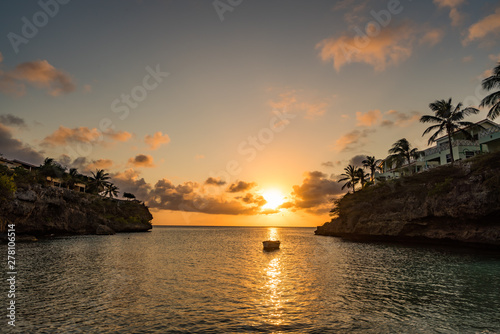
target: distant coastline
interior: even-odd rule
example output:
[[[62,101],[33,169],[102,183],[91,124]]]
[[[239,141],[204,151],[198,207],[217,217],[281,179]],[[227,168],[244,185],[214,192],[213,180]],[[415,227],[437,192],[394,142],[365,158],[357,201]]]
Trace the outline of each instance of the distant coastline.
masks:
[[[346,239],[361,241],[423,242],[437,244],[449,244],[500,249],[500,152],[485,154],[450,165],[441,166],[424,172],[394,180],[383,181],[352,194],[348,194],[338,201],[335,211],[339,215],[318,228],[314,234],[339,237]]]

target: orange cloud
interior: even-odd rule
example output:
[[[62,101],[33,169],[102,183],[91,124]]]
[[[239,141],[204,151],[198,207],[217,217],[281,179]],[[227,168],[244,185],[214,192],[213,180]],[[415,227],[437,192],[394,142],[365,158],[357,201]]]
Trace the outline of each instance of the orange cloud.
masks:
[[[360,143],[362,139],[367,137],[370,134],[376,131],[372,129],[366,129],[360,130],[356,129],[342,136],[337,140],[335,144],[334,149],[340,151],[344,151],[351,150],[356,147]]]
[[[155,166],[153,162],[153,158],[149,155],[140,154],[135,157],[129,159],[128,162],[131,165],[135,167],[147,167],[145,168],[153,167]]]
[[[156,150],[159,146],[163,144],[167,144],[170,142],[170,138],[167,134],[163,135],[162,132],[158,131],[153,136],[149,135],[146,135],[144,140],[146,144],[148,144],[150,149],[152,150]]]
[[[132,134],[126,131],[119,131],[117,132],[109,131],[105,133],[103,133],[107,136],[108,136],[114,140],[122,142],[128,141],[132,136]]]
[[[463,15],[459,12],[457,8],[466,1],[464,0],[434,0],[434,2],[438,7],[439,8],[443,8],[447,7],[451,9],[450,10],[449,16],[452,22],[453,27],[454,26],[458,26],[463,20]]]
[[[15,69],[7,72],[0,71],[0,90],[4,93],[16,96],[23,96],[26,92],[26,82],[36,87],[48,90],[48,94],[54,96],[69,93],[75,90],[76,86],[70,76],[62,71],[55,68],[45,60],[36,60],[38,61],[27,62],[17,65]],[[0,57],[0,63],[4,58]]]
[[[444,31],[441,29],[432,29],[428,31],[427,31],[424,35],[420,40],[420,44],[426,44],[432,46],[433,46],[439,43],[443,39],[444,35]]]
[[[91,170],[100,169],[107,169],[113,166],[113,161],[109,159],[98,159],[88,164],[85,169],[89,171]]]
[[[90,129],[87,127],[80,127],[71,129],[63,126],[60,126],[54,133],[44,138],[41,145],[50,146],[54,146],[65,145],[71,142],[79,142],[86,143],[90,142],[95,141],[101,137],[102,133],[98,130],[96,128]]]
[[[71,129],[60,125],[59,128],[53,133],[43,139],[41,145],[44,146],[59,146],[74,142],[87,143],[95,142],[103,139],[105,136],[117,141],[126,141],[132,137],[130,133],[123,131],[116,132],[110,131],[103,133],[96,128],[80,127]]]
[[[488,35],[495,38],[500,35],[500,7],[495,10],[495,13],[489,15],[485,17],[481,20],[469,27],[467,37],[463,40],[463,44],[466,45],[475,40],[480,40],[485,39]],[[493,44],[493,38],[492,41]]]
[[[383,71],[389,66],[395,66],[402,62],[411,56],[412,52],[412,45],[415,35],[415,31],[406,23],[396,27],[389,27],[381,28],[380,32],[373,37],[363,36],[359,36],[351,37],[344,35],[338,38],[331,38],[325,39],[317,44],[316,48],[320,50],[320,58],[326,62],[332,60],[334,68],[338,71],[344,66],[352,62],[365,63],[370,65],[377,71]]]
[[[302,113],[306,119],[314,119],[324,115],[330,103],[327,101],[318,98],[301,90],[288,89],[290,90],[279,93],[277,99],[276,98],[269,101],[269,105],[274,109],[281,110],[286,110],[286,112],[291,114]],[[277,123],[276,126],[280,126],[283,124]]]
[[[369,127],[374,125],[380,121],[382,117],[380,110],[371,110],[365,113],[360,112],[356,112],[356,118],[358,121],[357,125],[360,126],[367,126]]]
[[[292,200],[283,204],[281,207],[291,209],[292,211],[301,210],[316,214],[322,214],[330,211],[332,206],[331,199],[334,197],[344,193],[342,189],[342,184],[337,182],[334,180],[327,177],[327,175],[317,171],[310,172],[306,172],[305,177],[301,185],[293,185]]]

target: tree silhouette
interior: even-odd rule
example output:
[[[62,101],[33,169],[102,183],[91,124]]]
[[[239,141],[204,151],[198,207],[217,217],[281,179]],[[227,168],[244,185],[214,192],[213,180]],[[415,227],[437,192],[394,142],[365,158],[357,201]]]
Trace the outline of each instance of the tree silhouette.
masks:
[[[420,118],[420,122],[425,123],[438,123],[429,127],[424,131],[423,135],[435,130],[434,134],[430,137],[428,143],[430,144],[436,140],[437,136],[443,133],[446,133],[448,137],[448,141],[451,159],[452,164],[454,160],[452,145],[452,135],[455,131],[460,130],[469,138],[472,136],[462,128],[473,124],[474,123],[462,121],[466,116],[479,113],[478,109],[470,107],[462,109],[462,103],[458,103],[456,107],[452,105],[452,101],[451,97],[448,101],[444,100],[437,100],[434,102],[429,104],[430,109],[435,112],[435,116],[429,115],[425,115]]]
[[[493,120],[500,115],[500,90],[498,90],[486,96],[481,102],[480,107],[491,106],[489,111],[487,117]],[[482,88],[489,91],[495,88],[500,88],[500,62],[498,62],[497,66],[493,69],[493,73],[490,77],[486,78],[482,81]]]

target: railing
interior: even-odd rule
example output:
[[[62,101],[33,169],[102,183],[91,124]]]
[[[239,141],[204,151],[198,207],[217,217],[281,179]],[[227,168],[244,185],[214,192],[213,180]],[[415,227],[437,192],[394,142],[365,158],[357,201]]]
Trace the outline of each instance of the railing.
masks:
[[[449,150],[449,145],[447,144],[443,144],[438,146],[424,150],[425,157],[434,154],[439,153],[446,150]],[[452,141],[452,147],[463,146],[479,146],[478,142],[477,141],[465,140],[454,140],[456,141]]]
[[[478,137],[481,138],[488,136],[494,133],[500,132],[500,128],[495,127],[493,128],[485,129],[479,132]]]

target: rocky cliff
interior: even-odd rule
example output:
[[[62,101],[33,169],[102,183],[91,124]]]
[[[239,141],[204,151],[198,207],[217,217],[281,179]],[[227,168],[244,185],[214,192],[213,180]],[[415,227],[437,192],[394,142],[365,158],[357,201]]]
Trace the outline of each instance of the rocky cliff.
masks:
[[[391,181],[381,182],[352,194],[348,194],[341,199],[334,210],[339,216],[321,226],[314,232],[319,235],[325,235],[357,240],[409,241],[426,242],[445,244],[462,244],[495,248],[500,249],[500,152],[483,155],[458,162],[453,165],[442,166],[411,176]]]
[[[51,235],[98,234],[112,234],[116,232],[134,232],[151,230],[152,226],[150,222],[153,218],[147,207],[137,202],[106,199],[99,196],[53,187],[44,187],[36,184],[17,189],[13,199],[5,200],[0,200],[0,232],[5,232],[7,224],[15,223],[16,235],[26,234],[38,236]]]

